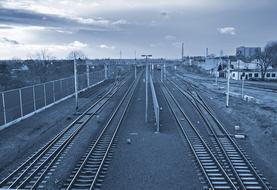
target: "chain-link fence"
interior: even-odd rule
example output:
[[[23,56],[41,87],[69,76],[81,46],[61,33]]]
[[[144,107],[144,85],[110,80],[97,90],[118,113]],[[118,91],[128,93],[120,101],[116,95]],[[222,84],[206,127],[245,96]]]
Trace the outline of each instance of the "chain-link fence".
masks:
[[[69,77],[58,80],[52,81],[45,83],[12,90],[6,91],[0,93],[0,129],[17,122],[24,118],[27,118],[35,113],[53,105],[74,95],[75,90],[74,83],[74,77]],[[77,79],[78,81],[78,91],[82,91],[94,85],[99,83],[104,80],[108,76],[105,73],[105,69],[100,70],[87,73],[78,75]]]

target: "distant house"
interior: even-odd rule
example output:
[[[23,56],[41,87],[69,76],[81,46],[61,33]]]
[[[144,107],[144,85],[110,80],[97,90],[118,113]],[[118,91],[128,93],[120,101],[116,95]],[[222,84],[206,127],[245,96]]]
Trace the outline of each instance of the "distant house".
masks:
[[[24,64],[19,67],[20,68],[15,68],[11,70],[12,75],[13,74],[15,73],[29,71],[29,67],[26,65]]]
[[[254,60],[250,62],[245,62],[241,60],[237,60],[239,61],[231,62],[232,67],[235,69],[258,69],[258,61],[256,60]]]

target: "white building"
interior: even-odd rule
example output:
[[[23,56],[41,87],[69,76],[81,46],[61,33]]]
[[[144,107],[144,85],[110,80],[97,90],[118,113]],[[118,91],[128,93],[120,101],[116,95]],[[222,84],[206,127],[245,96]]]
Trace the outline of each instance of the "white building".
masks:
[[[231,63],[234,69],[258,69],[258,61],[256,60],[253,61],[248,63],[246,62],[244,62],[240,60],[239,60],[235,62],[233,62]]]
[[[230,78],[234,80],[242,80],[242,77],[245,76],[245,80],[257,79],[261,79],[262,78],[260,70],[254,69],[235,69],[230,71]],[[277,80],[277,70],[269,69],[266,73],[265,75],[265,79],[270,80]]]
[[[232,62],[232,68],[230,72],[231,74],[231,79],[236,80],[241,80],[243,75],[244,77],[245,75],[245,80],[257,79],[261,79],[262,78],[259,66],[259,64],[258,60],[255,60],[249,63],[244,62],[240,60],[236,61],[238,62]],[[277,78],[277,70],[275,70],[270,66],[269,65],[267,73],[265,75],[265,79],[272,80],[276,80]]]

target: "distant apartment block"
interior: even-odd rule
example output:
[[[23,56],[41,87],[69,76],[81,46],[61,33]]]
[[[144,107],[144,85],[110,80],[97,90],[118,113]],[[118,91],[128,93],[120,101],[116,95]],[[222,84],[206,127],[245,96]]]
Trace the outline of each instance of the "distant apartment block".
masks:
[[[236,56],[241,59],[248,60],[250,61],[251,60],[256,58],[261,52],[261,48],[259,47],[246,47],[243,46],[236,48]]]

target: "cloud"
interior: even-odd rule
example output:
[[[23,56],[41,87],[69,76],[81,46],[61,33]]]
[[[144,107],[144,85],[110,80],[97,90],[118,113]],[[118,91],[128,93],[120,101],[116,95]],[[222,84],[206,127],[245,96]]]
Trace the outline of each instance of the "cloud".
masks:
[[[277,27],[274,23],[276,15],[274,8],[277,0],[267,0],[263,1],[257,0],[231,0],[200,0],[196,1],[188,0],[162,0],[158,1],[152,0],[74,0],[62,0],[58,1],[50,0],[0,0],[0,38],[2,46],[13,46],[17,48],[2,48],[0,52],[0,59],[7,57],[20,56],[16,50],[20,48],[26,52],[27,50],[31,52],[41,48],[57,49],[61,51],[52,53],[59,57],[63,56],[65,51],[70,48],[83,47],[82,51],[86,51],[89,56],[118,57],[118,51],[112,49],[121,45],[120,49],[125,52],[124,55],[133,56],[134,50],[145,52],[150,49],[157,56],[177,56],[176,49],[181,49],[181,44],[177,41],[185,41],[187,49],[187,54],[203,54],[203,50],[207,45],[211,50],[220,48],[224,42],[225,51],[233,53],[237,44],[246,43],[256,44],[258,46],[264,45],[266,39],[273,39]],[[4,41],[1,37],[6,37],[10,40],[16,41],[25,45],[14,45],[10,42]],[[246,26],[241,28],[227,29],[233,26]],[[231,10],[236,10],[236,15],[234,16]],[[267,2],[268,6],[259,6]],[[82,44],[74,43],[77,39]],[[224,38],[218,38],[220,34]],[[161,45],[157,42],[164,43]]]
[[[0,56],[1,58],[14,57],[14,52],[16,52],[16,55],[22,58],[28,58],[30,54],[31,55],[44,49],[48,51],[53,55],[59,55],[59,57],[63,56],[65,57],[67,56],[69,52],[77,50],[85,51],[88,46],[88,45],[79,41],[74,41],[70,43],[59,43],[61,44],[55,43],[48,44],[40,43],[33,43],[23,44],[16,41],[5,38],[1,38],[0,41],[0,50],[1,48]]]
[[[101,17],[94,19],[96,18],[91,18],[75,17],[71,17],[68,19],[76,20],[78,23],[88,25],[98,25],[105,26],[111,23],[109,20],[101,18]]]
[[[67,28],[73,30],[80,29],[78,30],[85,29],[97,31],[108,31],[117,30],[120,26],[128,23],[125,19],[107,19],[100,17],[86,16],[82,16],[74,14],[59,14],[49,13],[45,11],[38,12],[36,11],[25,9],[19,9],[3,8],[0,3],[0,23],[7,25],[33,26],[37,26],[49,28]]]
[[[73,47],[76,48],[84,48],[88,46],[88,44],[77,41],[75,41],[73,42],[68,44],[68,45]]]
[[[222,34],[236,35],[236,29],[233,27],[223,27],[221,28],[217,28],[218,32]]]
[[[111,24],[116,25],[124,25],[129,23],[125,20],[123,19],[122,19],[115,21]]]
[[[27,50],[31,50],[50,49],[56,49],[65,50],[82,49],[88,47],[88,44],[77,41],[74,41],[70,43],[58,44],[33,44],[35,43],[23,44],[18,42],[14,40],[10,40],[6,38],[2,38],[1,40],[0,38],[0,48],[6,48],[4,47],[11,48],[24,48]]]
[[[9,39],[5,37],[4,37],[0,39],[0,43],[12,45],[19,45],[20,43],[18,41]]]
[[[167,40],[172,41],[170,40],[175,40],[176,38],[176,36],[170,35],[166,35],[164,38]]]
[[[59,29],[55,29],[56,32],[60,33],[69,34],[73,34],[73,31],[65,30]]]
[[[101,44],[97,46],[98,48],[105,49],[115,49],[115,46],[110,46],[105,44]]]

